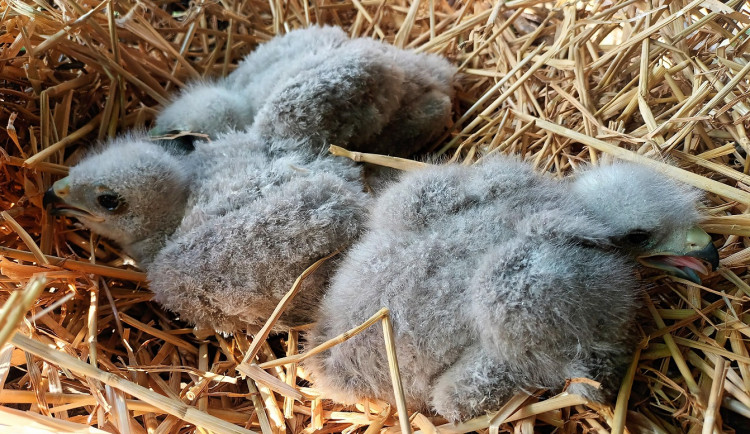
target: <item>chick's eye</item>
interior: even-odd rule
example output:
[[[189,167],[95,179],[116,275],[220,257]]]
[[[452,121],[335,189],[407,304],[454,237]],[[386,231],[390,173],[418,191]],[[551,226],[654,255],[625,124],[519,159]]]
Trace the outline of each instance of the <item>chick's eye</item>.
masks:
[[[97,196],[97,200],[98,204],[109,211],[115,211],[119,209],[123,205],[124,201],[119,195],[115,194],[108,193]]]
[[[641,230],[634,230],[624,236],[623,240],[628,244],[635,246],[638,246],[646,244],[650,237],[650,235],[647,231]]]

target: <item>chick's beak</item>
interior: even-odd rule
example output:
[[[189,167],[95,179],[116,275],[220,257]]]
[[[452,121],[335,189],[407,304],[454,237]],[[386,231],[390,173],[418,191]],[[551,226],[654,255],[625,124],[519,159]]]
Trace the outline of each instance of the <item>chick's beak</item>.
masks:
[[[73,205],[67,200],[70,192],[70,185],[69,178],[66,177],[55,182],[51,188],[46,191],[43,197],[43,206],[52,215],[61,215],[86,218],[95,221],[103,221],[103,219],[95,216],[90,212],[82,207]]]
[[[149,131],[149,135],[153,141],[169,148],[188,153],[195,150],[195,146],[194,142],[197,140],[208,139],[208,135],[192,132],[187,129],[183,130],[164,130],[157,126]]]
[[[710,236],[703,230],[696,226],[689,231],[687,235],[687,239],[689,251],[685,255],[706,261],[711,265],[712,271],[717,269],[719,266],[719,255],[718,251],[713,244]]]
[[[56,209],[55,205],[64,203],[65,197],[69,194],[70,188],[68,176],[54,183],[52,187],[46,191],[43,197],[43,205],[45,209],[51,206],[50,212],[54,214]]]
[[[656,247],[651,254],[642,256],[637,259],[646,266],[663,270],[675,276],[689,280],[700,285],[701,280],[697,273],[708,274],[709,270],[706,264],[710,265],[712,271],[719,267],[719,254],[712,242],[711,237],[703,230],[696,226],[687,231],[682,239],[674,239]]]

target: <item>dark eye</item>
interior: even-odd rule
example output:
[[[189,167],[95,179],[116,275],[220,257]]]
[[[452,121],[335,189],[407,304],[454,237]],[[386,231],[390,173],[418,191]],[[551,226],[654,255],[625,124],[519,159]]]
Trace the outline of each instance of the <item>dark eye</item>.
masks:
[[[124,204],[124,200],[119,195],[110,193],[106,193],[98,196],[97,201],[99,205],[108,210],[113,212],[117,210]]]
[[[627,244],[633,246],[641,246],[647,243],[650,238],[651,234],[644,230],[634,230],[629,233],[622,238],[622,241]]]

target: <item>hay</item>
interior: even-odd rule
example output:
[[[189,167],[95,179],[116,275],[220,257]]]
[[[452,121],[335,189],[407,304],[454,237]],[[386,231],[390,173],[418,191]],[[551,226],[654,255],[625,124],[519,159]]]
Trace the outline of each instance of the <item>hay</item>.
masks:
[[[750,368],[747,264],[750,260],[750,171],[748,125],[750,114],[749,12],[740,1],[703,0],[545,3],[537,0],[486,1],[256,0],[209,2],[130,2],[0,0],[0,125],[4,126],[0,176],[0,289],[0,399],[3,422],[60,432],[219,432],[368,432],[416,429],[426,432],[508,431],[623,432],[747,432],[750,426]],[[196,332],[149,301],[145,278],[116,247],[93,236],[70,220],[53,221],[41,211],[41,194],[95,142],[131,128],[144,128],[171,93],[193,79],[227,74],[243,56],[275,34],[313,23],[341,24],[353,36],[370,36],[421,51],[443,53],[460,65],[463,76],[455,108],[456,120],[434,149],[450,159],[470,163],[489,151],[520,155],[541,170],[564,176],[582,164],[616,157],[648,165],[705,190],[710,217],[705,223],[720,249],[723,268],[704,279],[704,287],[649,272],[643,338],[614,406],[597,406],[565,393],[549,399],[518,394],[496,413],[455,426],[423,413],[398,418],[396,409],[373,401],[354,408],[332,404],[304,385],[305,373],[294,364],[299,330],[290,332],[285,361],[275,362],[278,339],[252,343],[253,366],[244,380],[236,370],[252,345],[244,336],[227,337]]]

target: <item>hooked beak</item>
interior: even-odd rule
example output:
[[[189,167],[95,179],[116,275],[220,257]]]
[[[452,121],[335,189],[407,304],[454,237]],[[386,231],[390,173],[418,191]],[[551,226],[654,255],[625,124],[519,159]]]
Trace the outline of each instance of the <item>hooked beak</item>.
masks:
[[[50,215],[57,216],[67,216],[86,219],[90,221],[100,222],[105,220],[102,218],[94,215],[83,208],[72,205],[66,201],[70,191],[70,186],[68,176],[55,182],[51,188],[46,191],[43,197],[43,205]]]
[[[719,253],[713,244],[710,236],[700,228],[696,226],[687,231],[684,239],[670,242],[655,248],[656,253],[642,256],[637,259],[646,266],[662,270],[681,278],[700,284],[701,280],[697,273],[708,274],[709,270],[706,264],[710,265],[712,271],[719,267]]]
[[[161,129],[157,126],[152,129],[148,132],[150,139],[166,147],[170,147],[176,150],[187,153],[191,152],[195,150],[195,146],[194,142],[197,140],[205,140],[209,139],[209,136],[205,134],[195,133],[189,131],[173,130],[166,131]]]

